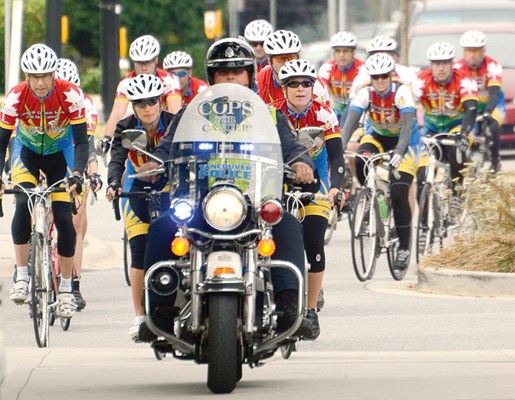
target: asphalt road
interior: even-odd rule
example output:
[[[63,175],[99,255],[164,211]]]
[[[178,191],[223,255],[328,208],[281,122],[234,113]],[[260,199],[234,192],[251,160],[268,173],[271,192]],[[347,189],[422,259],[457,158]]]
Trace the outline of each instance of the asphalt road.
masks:
[[[327,268],[324,286],[326,305],[319,315],[323,333],[316,342],[302,342],[288,361],[277,355],[260,369],[244,369],[244,374],[231,399],[285,397],[328,399],[444,399],[515,399],[515,299],[492,298],[488,299],[421,295],[416,289],[416,269],[413,261],[405,281],[395,283],[389,275],[384,255],[379,261],[375,277],[366,285],[356,280],[352,268],[348,227],[341,223],[327,249]],[[6,218],[0,221],[0,283],[3,287],[0,319],[3,341],[0,363],[2,379],[1,399],[127,399],[203,398],[210,393],[205,385],[206,367],[168,357],[158,362],[147,345],[131,343],[126,330],[133,317],[129,289],[125,284],[121,267],[121,223],[115,221],[109,206],[103,199],[90,208],[89,224],[82,289],[87,305],[85,310],[73,318],[68,332],[63,332],[58,325],[51,328],[49,349],[36,348],[27,306],[16,306],[7,299],[7,292],[11,285],[12,253],[8,235],[12,204],[4,200]]]

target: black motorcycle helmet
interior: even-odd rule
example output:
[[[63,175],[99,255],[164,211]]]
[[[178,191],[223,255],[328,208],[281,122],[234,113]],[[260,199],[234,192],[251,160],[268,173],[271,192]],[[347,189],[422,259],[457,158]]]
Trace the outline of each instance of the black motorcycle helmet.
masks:
[[[214,84],[214,71],[220,68],[241,68],[243,67],[248,70],[249,74],[250,88],[254,88],[255,74],[256,69],[255,62],[255,55],[251,47],[246,41],[236,38],[226,38],[218,41],[211,45],[207,52],[205,60],[205,71],[207,80],[210,86]]]

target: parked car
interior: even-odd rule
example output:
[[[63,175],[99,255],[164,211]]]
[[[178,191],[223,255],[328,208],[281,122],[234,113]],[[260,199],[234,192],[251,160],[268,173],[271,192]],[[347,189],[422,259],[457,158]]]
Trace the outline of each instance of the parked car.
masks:
[[[515,54],[511,49],[511,44],[515,42],[515,5],[515,1],[499,2],[500,3],[510,3],[512,7],[503,9],[506,15],[511,15],[512,21],[503,21],[499,14],[493,14],[488,12],[490,5],[498,2],[483,2],[483,11],[485,18],[494,16],[500,20],[493,22],[482,22],[479,18],[474,22],[463,22],[463,20],[469,21],[471,17],[462,17],[461,21],[443,23],[434,16],[419,14],[416,23],[412,24],[408,36],[408,64],[419,69],[427,68],[429,64],[425,53],[432,43],[443,40],[451,43],[455,46],[457,54],[456,59],[461,58],[463,53],[462,48],[459,44],[460,37],[466,30],[477,29],[483,31],[487,37],[486,54],[498,61],[503,66],[503,88],[505,96],[506,115],[501,136],[501,147],[506,148],[515,146]],[[475,10],[476,14],[469,14],[479,17],[479,7],[471,7],[468,11]],[[450,13],[445,16],[454,21],[458,18]],[[471,0],[469,0],[465,3],[477,4]],[[442,3],[437,0],[433,3]],[[448,1],[449,5],[454,2]]]

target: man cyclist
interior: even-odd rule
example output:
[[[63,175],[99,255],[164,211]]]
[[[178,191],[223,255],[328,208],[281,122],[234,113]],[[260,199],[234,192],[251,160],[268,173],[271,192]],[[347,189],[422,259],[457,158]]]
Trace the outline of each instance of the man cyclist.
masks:
[[[464,52],[464,56],[454,64],[454,68],[458,70],[462,70],[471,75],[476,81],[478,88],[478,107],[477,111],[479,118],[483,119],[491,131],[493,143],[491,150],[492,152],[491,171],[496,174],[501,168],[499,151],[500,147],[500,138],[501,128],[505,114],[504,93],[502,87],[502,67],[497,61],[485,54],[485,48],[487,39],[484,33],[478,30],[469,30],[462,35],[460,39],[460,44],[463,48]],[[484,132],[476,132],[481,135]]]
[[[355,57],[355,52],[357,44],[357,39],[355,35],[349,32],[341,32],[337,33],[331,37],[330,45],[333,50],[333,60],[323,63],[319,70],[318,75],[329,91],[331,102],[331,106],[338,117],[342,114],[348,104],[349,98],[349,92],[354,80],[364,63]]]
[[[66,81],[54,78],[57,67],[57,57],[53,50],[42,44],[34,44],[25,51],[21,58],[21,67],[26,76],[26,80],[13,87],[6,96],[0,114],[0,172],[4,167],[6,148],[16,122],[18,120],[12,152],[12,181],[26,188],[32,188],[37,186],[41,171],[45,174],[48,186],[67,178],[67,193],[51,193],[53,219],[58,232],[57,247],[61,272],[61,278],[58,290],[58,314],[64,318],[70,318],[75,314],[76,308],[72,291],[72,273],[76,241],[76,235],[72,221],[72,211],[70,195],[80,194],[82,187],[82,174],[87,164],[88,148],[86,118],[83,93],[78,87]],[[12,232],[17,268],[17,279],[10,293],[10,299],[17,304],[23,304],[28,294],[28,264],[31,230],[31,218],[28,207],[28,197],[24,194],[17,194],[15,212],[12,222]],[[0,183],[0,196],[3,191],[3,183]]]
[[[99,154],[106,154],[109,150],[110,145],[117,123],[125,116],[129,103],[127,96],[127,86],[130,79],[140,74],[153,74],[159,77],[164,86],[164,92],[162,97],[162,101],[168,111],[172,113],[177,113],[182,107],[179,82],[175,76],[158,67],[158,58],[160,51],[159,41],[150,35],[144,35],[134,40],[131,44],[129,50],[129,55],[134,64],[134,70],[128,73],[126,77],[120,81],[116,91],[115,99],[112,110],[106,125],[105,135],[103,139],[97,143],[97,150]]]
[[[273,28],[271,24],[267,21],[263,19],[258,19],[251,22],[245,27],[244,36],[246,40],[252,48],[256,56],[256,73],[258,73],[269,64],[268,59],[264,50],[264,42],[267,37],[273,32]]]
[[[304,127],[310,126],[321,127],[324,131],[324,139],[323,144],[310,150],[309,154],[315,165],[315,171],[320,181],[320,188],[317,193],[325,194],[329,197],[329,201],[312,201],[301,210],[300,218],[302,219],[304,246],[310,267],[308,274],[308,310],[307,317],[313,325],[313,335],[305,338],[314,340],[320,335],[320,327],[316,311],[319,294],[322,284],[325,267],[324,237],[328,224],[329,214],[342,185],[344,173],[344,163],[341,136],[336,115],[330,107],[313,99],[313,86],[317,78],[317,72],[314,66],[306,60],[299,59],[287,62],[280,70],[279,76],[283,89],[285,98],[272,103],[272,106],[283,112],[297,131]]]
[[[477,84],[474,78],[462,69],[453,69],[453,62],[455,55],[455,48],[448,42],[441,41],[432,44],[427,51],[427,57],[431,66],[419,73],[419,79],[422,85],[422,92],[419,100],[424,112],[424,127],[423,136],[430,136],[436,133],[447,132],[455,135],[456,139],[460,144],[458,150],[462,152],[459,158],[455,147],[444,148],[444,156],[450,164],[451,174],[454,182],[453,193],[457,195],[455,188],[457,184],[462,182],[463,178],[461,171],[466,160],[466,151],[469,145],[468,137],[474,125],[477,112],[478,99]],[[419,191],[424,180],[429,157],[425,145],[422,149],[419,169],[417,176]]]
[[[143,191],[147,187],[151,190],[161,191],[166,185],[165,179],[152,183],[128,177],[136,172],[147,160],[147,156],[135,150],[128,150],[122,146],[122,132],[126,129],[141,129],[146,132],[147,146],[146,150],[150,151],[159,143],[173,119],[174,115],[162,109],[162,105],[160,99],[164,91],[163,84],[157,76],[148,74],[140,74],[130,80],[127,86],[127,99],[132,102],[134,114],[121,120],[117,125],[111,148],[111,157],[108,169],[108,187],[106,196],[110,202],[121,192]],[[136,316],[129,327],[129,336],[135,341],[140,341],[139,334],[140,325],[144,322],[144,309],[142,301],[143,281],[144,281],[143,262],[148,230],[150,223],[150,218],[146,198],[122,198],[121,203],[126,234],[129,241],[131,256],[131,266],[130,273],[133,304]],[[164,193],[161,197],[161,212],[169,207],[169,195]]]
[[[284,98],[284,96],[278,75],[280,69],[286,62],[298,59],[301,48],[301,42],[298,36],[294,32],[283,30],[278,30],[269,35],[265,40],[264,45],[264,49],[268,57],[269,65],[256,75],[256,82],[258,93],[265,103],[269,104],[276,100]],[[329,104],[329,94],[324,84],[317,80],[313,89],[314,96],[319,102]]]
[[[255,56],[250,46],[243,39],[227,38],[216,42],[208,49],[205,61],[206,76],[210,85],[222,83],[237,83],[252,89],[255,75]],[[272,232],[277,249],[272,258],[290,261],[304,272],[304,251],[301,225],[294,216],[286,212],[281,221],[274,227]],[[296,319],[297,301],[297,282],[291,273],[286,271],[273,271],[272,276],[277,310],[283,313],[278,319],[278,330],[283,331],[290,327]],[[145,270],[149,269],[155,262],[177,258],[171,253],[170,244],[178,228],[171,220],[168,215],[164,215],[153,223],[150,227],[145,256]],[[296,141],[284,114],[279,111],[270,110],[275,116],[283,150],[283,159],[288,160],[302,152],[306,149]],[[151,297],[151,307],[156,314],[159,327],[169,332],[172,325],[172,314],[165,312],[161,313],[160,310],[170,308],[174,301],[173,295],[165,297],[158,296],[154,293]],[[301,183],[313,183],[313,164],[308,155],[303,154],[291,166],[296,173],[297,181]],[[165,159],[174,158],[170,153],[171,145],[175,131],[182,115],[178,114],[167,134],[153,153],[160,158]],[[305,336],[312,336],[312,323],[304,318],[298,333]],[[149,162],[142,170],[148,170],[157,166],[156,162]]]
[[[394,262],[394,270],[401,274],[408,268],[410,258],[411,210],[408,198],[410,186],[417,171],[418,155],[418,147],[420,139],[419,131],[415,116],[415,104],[411,90],[408,86],[393,81],[393,72],[395,68],[395,63],[392,57],[383,53],[378,53],[369,57],[365,63],[366,70],[370,77],[371,86],[361,88],[352,99],[342,133],[344,150],[352,134],[358,126],[359,119],[364,112],[368,111],[371,123],[371,132],[365,133],[357,152],[363,156],[370,154],[392,151],[390,166],[399,173],[389,172],[390,191],[393,207],[393,213],[399,245]],[[359,182],[363,185],[365,181],[365,162],[360,158],[356,158],[356,171]]]
[[[179,80],[182,100],[182,107],[187,106],[197,94],[207,88],[207,82],[192,76],[192,71],[193,61],[191,55],[183,51],[175,51],[168,54],[163,61],[163,68],[168,72],[176,76]]]
[[[87,200],[90,189],[97,192],[102,188],[102,181],[98,172],[97,154],[95,149],[94,136],[98,120],[98,113],[92,98],[84,92],[84,94],[87,122],[88,144],[88,160],[86,169],[84,172],[89,181],[89,185],[84,185],[82,193],[74,199],[77,212],[72,218],[77,236],[76,240],[78,244],[75,250],[73,279],[72,283],[73,293],[77,307],[77,312],[86,307],[86,303],[80,291],[80,282],[82,269],[83,253],[83,244],[86,233],[87,225]],[[57,65],[56,77],[72,83],[79,87],[81,83],[77,67],[71,60],[60,58]]]

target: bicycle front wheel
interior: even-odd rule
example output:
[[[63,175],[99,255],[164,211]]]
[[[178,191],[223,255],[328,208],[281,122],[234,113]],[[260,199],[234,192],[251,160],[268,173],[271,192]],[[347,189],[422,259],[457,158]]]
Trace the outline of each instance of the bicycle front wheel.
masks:
[[[124,271],[124,275],[127,286],[131,286],[130,274],[131,262],[131,254],[129,241],[126,233],[124,229],[123,244],[123,253]]]
[[[358,280],[363,282],[372,278],[375,271],[377,257],[378,241],[375,208],[372,202],[372,194],[371,190],[367,188],[363,188],[357,194],[354,201],[351,223],[351,243],[353,263],[355,273]]]
[[[338,221],[337,217],[337,213],[336,208],[332,207],[330,212],[328,225],[324,236],[324,243],[325,245],[329,244],[330,241],[335,230],[336,230],[336,226]]]
[[[30,309],[34,330],[36,342],[39,347],[47,347],[49,340],[49,326],[50,322],[49,313],[49,287],[50,283],[49,278],[49,253],[45,247],[46,243],[43,237],[39,232],[32,235],[30,253],[29,266],[31,277],[31,296]]]
[[[426,182],[422,189],[419,202],[419,214],[417,228],[417,263],[421,261],[422,257],[431,254],[437,253],[441,247],[442,243],[438,243],[435,247],[435,240],[436,236],[435,229],[440,220],[437,194],[432,190],[432,186]]]

